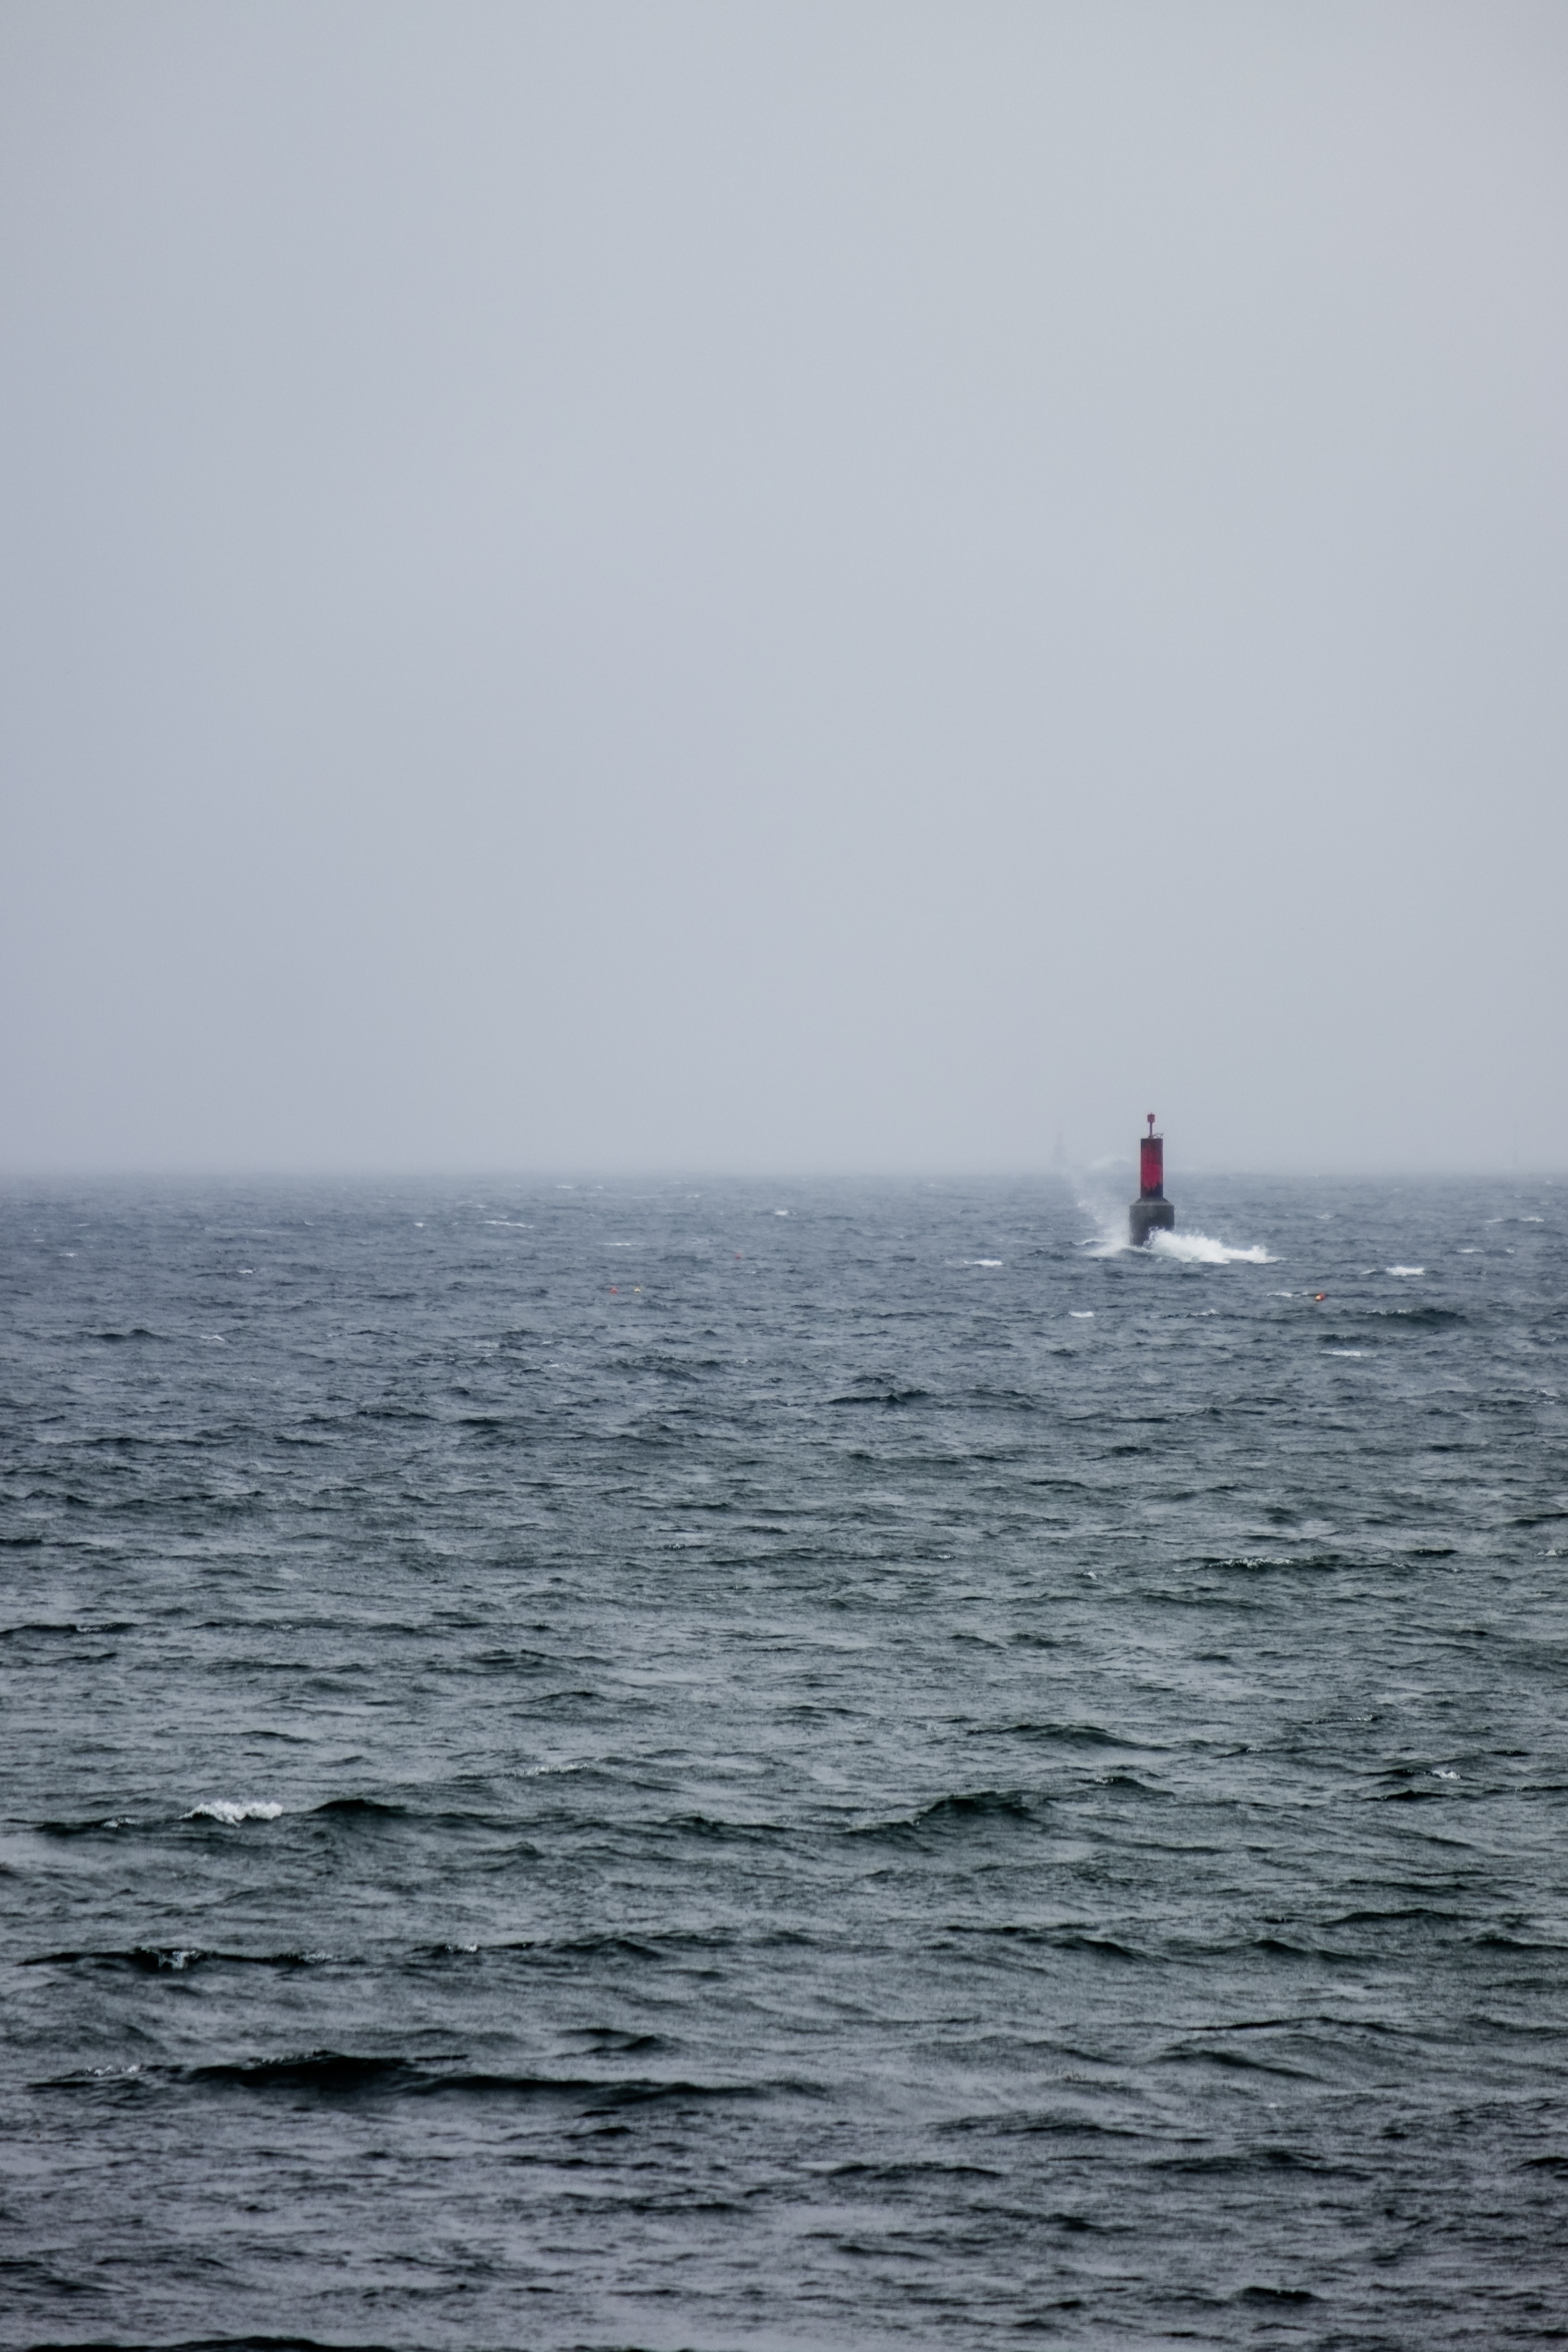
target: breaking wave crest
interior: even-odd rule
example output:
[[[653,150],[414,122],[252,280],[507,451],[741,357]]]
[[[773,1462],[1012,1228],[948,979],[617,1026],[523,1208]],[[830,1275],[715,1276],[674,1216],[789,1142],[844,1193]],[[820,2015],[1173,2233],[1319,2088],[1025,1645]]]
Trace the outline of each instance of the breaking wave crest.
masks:
[[[227,1826],[237,1826],[247,1821],[269,1822],[279,1818],[283,1811],[281,1804],[267,1801],[237,1801],[216,1800],[203,1802],[191,1809],[183,1818],[189,1821],[208,1819]]]
[[[1238,1263],[1265,1265],[1279,1262],[1264,1245],[1235,1246],[1203,1233],[1178,1229],[1154,1231],[1145,1246],[1146,1254],[1186,1264],[1216,1265]],[[1094,1219],[1099,1230],[1094,1239],[1083,1245],[1090,1257],[1110,1258],[1132,1250],[1126,1208],[1091,1198],[1079,1198],[1079,1206]]]
[[[1270,1264],[1279,1262],[1274,1255],[1260,1244],[1248,1247],[1232,1246],[1205,1234],[1165,1230],[1153,1233],[1147,1245],[1150,1254],[1190,1264],[1218,1265],[1237,1263]]]

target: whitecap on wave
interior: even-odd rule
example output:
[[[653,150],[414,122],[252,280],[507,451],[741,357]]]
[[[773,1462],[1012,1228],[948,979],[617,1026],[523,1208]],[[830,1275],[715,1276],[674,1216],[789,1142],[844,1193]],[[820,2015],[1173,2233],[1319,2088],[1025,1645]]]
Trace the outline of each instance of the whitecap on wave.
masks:
[[[1158,1230],[1152,1234],[1146,1246],[1151,1254],[1185,1263],[1206,1265],[1224,1265],[1235,1263],[1264,1264],[1278,1263],[1276,1256],[1261,1244],[1246,1247],[1232,1246],[1205,1234]]]
[[[238,1825],[247,1821],[273,1821],[281,1814],[283,1809],[279,1803],[260,1801],[246,1802],[215,1800],[198,1804],[183,1817],[187,1820],[209,1819],[229,1826]]]

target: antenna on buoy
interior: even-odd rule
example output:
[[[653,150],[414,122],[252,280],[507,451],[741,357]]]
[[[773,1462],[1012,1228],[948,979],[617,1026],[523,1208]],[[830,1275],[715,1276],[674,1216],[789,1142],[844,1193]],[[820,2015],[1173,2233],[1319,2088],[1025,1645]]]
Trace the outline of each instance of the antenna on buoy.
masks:
[[[1146,1245],[1152,1231],[1173,1229],[1174,1223],[1174,1207],[1163,1197],[1163,1137],[1155,1132],[1155,1114],[1147,1114],[1148,1133],[1140,1140],[1140,1199],[1130,1206],[1130,1238],[1135,1246]]]

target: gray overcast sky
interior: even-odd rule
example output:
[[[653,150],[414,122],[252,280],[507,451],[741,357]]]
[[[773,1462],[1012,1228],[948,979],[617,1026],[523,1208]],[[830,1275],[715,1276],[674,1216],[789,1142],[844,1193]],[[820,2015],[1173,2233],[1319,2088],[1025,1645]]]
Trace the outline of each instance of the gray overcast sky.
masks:
[[[1568,877],[1568,14],[1559,1],[976,0],[9,0],[0,17],[4,613],[0,1164],[23,1168],[1022,1168],[1125,1146],[1157,1108],[1177,1161],[1215,1166],[1568,1165],[1563,895]]]

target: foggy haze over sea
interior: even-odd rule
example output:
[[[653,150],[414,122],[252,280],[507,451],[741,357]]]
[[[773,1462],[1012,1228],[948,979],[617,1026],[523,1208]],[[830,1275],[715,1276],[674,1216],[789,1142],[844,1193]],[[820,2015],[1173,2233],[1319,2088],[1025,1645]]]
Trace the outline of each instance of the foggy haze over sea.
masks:
[[[13,5],[0,17],[0,297],[5,330],[2,1165],[27,1169],[1026,1169],[1121,1151],[1152,1105],[1193,1167],[1552,1167],[1568,1154],[1562,985],[1568,26],[1555,5]]]

